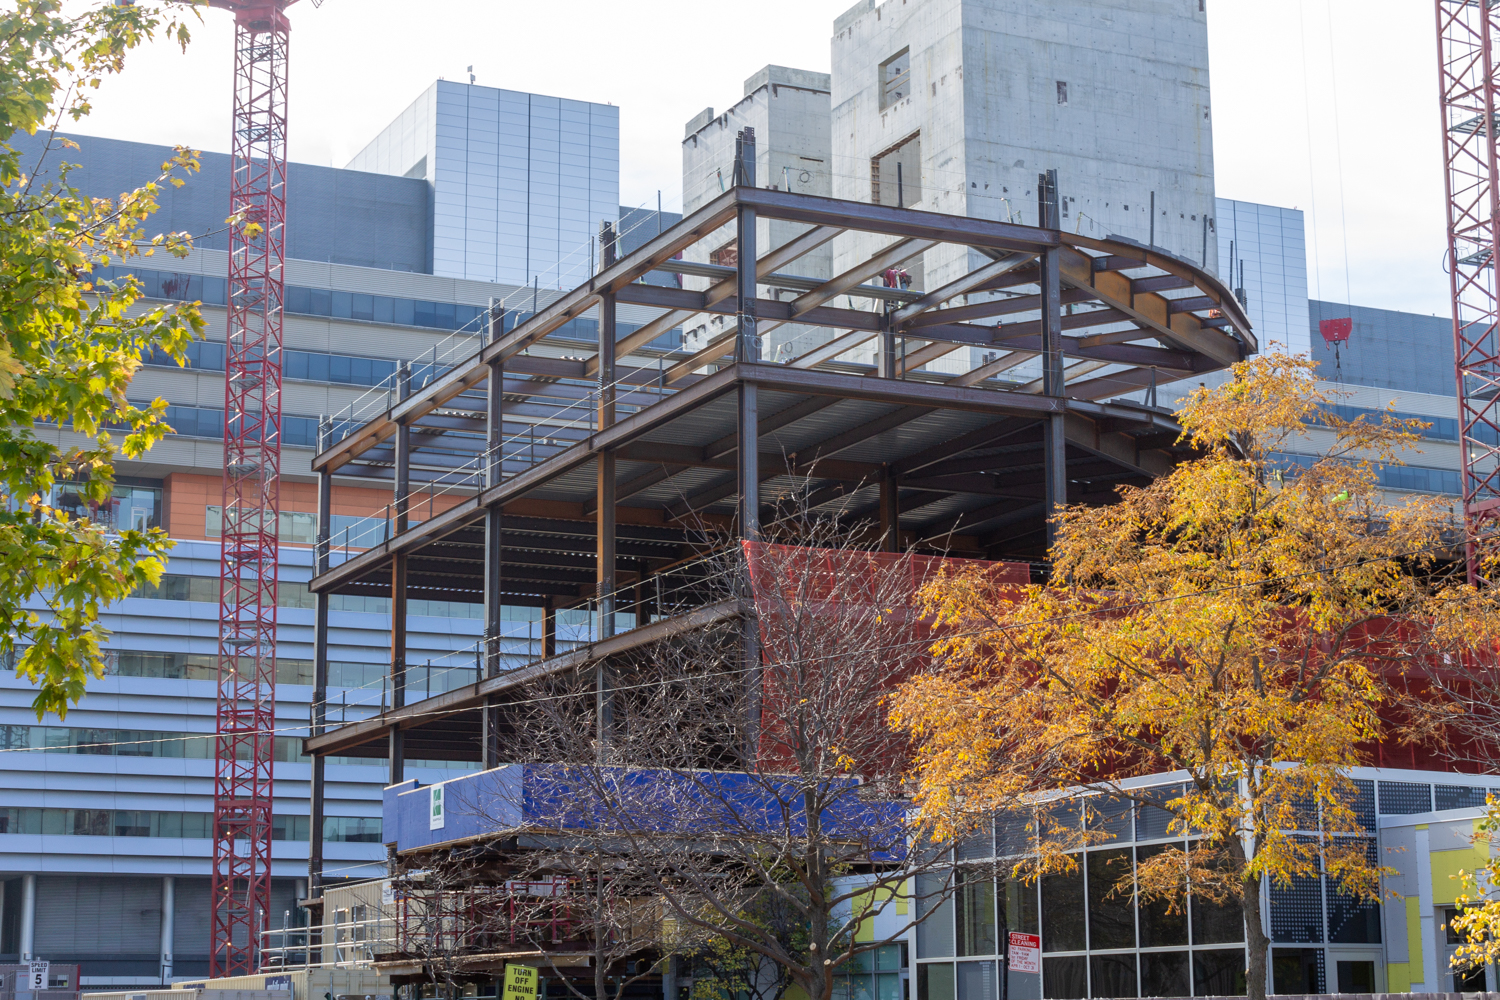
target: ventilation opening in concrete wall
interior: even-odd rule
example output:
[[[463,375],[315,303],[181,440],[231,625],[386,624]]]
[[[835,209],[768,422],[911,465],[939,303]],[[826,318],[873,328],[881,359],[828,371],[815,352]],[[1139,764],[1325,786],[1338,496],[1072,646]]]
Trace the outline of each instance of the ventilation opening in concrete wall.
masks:
[[[902,101],[911,91],[910,84],[911,80],[909,48],[904,48],[881,64],[879,75],[881,86],[881,106],[882,110]]]
[[[872,203],[900,207],[917,207],[922,200],[920,132],[903,139],[900,143],[873,157],[871,163]]]

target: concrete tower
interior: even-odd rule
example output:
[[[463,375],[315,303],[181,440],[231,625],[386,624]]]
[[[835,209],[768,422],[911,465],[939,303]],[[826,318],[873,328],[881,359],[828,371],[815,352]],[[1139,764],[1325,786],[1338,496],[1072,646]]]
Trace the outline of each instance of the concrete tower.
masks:
[[[831,81],[833,194],[838,197],[1039,225],[1039,186],[1055,170],[1057,225],[1072,232],[1137,239],[1215,269],[1217,256],[1206,23],[1202,0],[1073,0],[1063,5],[1021,0],[862,0],[834,22]],[[925,269],[945,270],[941,252],[931,252]],[[943,281],[941,274],[926,274],[928,287]]]

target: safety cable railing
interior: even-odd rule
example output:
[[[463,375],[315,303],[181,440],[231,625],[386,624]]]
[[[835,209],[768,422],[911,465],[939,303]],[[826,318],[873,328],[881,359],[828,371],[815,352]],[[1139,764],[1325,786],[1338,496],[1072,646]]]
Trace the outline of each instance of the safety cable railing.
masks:
[[[454,331],[445,339],[406,363],[411,376],[411,391],[419,391],[476,354],[483,344],[490,320],[488,314],[481,314]],[[329,444],[336,443],[380,413],[389,410],[394,402],[400,371],[386,376],[357,397],[339,414],[335,425],[340,431],[329,438]],[[558,269],[563,261],[592,250],[596,243],[596,236],[568,251],[558,262],[535,276],[533,285],[520,287],[492,303],[503,311],[503,332],[507,332],[541,308],[540,278]],[[629,235],[647,224],[648,216],[644,216],[628,229],[618,231],[614,237],[618,246]],[[530,297],[532,310],[518,313],[511,308],[513,300],[524,300]],[[564,294],[566,290],[548,289],[545,294],[549,301]],[[643,212],[647,208],[643,203],[630,211]]]
[[[487,672],[486,655],[489,643],[484,637],[453,650],[426,658],[421,665],[407,664],[402,682],[407,704],[483,681],[489,676],[501,676],[597,643],[606,636],[606,619],[613,608],[613,626],[607,632],[617,636],[647,625],[686,614],[738,595],[744,584],[736,561],[720,549],[688,559],[641,580],[623,584],[606,593],[581,598],[575,603],[552,610],[551,641],[547,637],[546,611],[540,617],[527,620],[525,636],[501,632],[494,637],[500,668],[492,675]],[[325,726],[362,721],[391,706],[389,673],[381,677],[378,693],[373,682],[354,689],[340,690],[339,701],[324,701]],[[370,697],[349,700],[350,690],[368,690]],[[309,705],[310,718],[316,715],[317,705]],[[350,709],[362,710],[351,720]]]
[[[439,510],[439,498],[469,494],[511,478],[573,446],[596,430],[600,395],[614,391],[617,414],[626,415],[644,408],[671,393],[662,387],[629,383],[625,376],[607,385],[567,385],[583,395],[560,405],[546,416],[527,418],[526,429],[504,436],[499,442],[449,470],[437,474],[436,479],[412,488],[404,497],[394,497],[381,510],[347,523],[336,536],[317,544],[331,556],[341,550],[344,560],[372,545],[360,542],[374,538],[374,544],[395,538],[394,527],[398,508],[404,501],[408,519],[425,511],[427,521],[452,505],[444,503]],[[548,427],[555,432],[538,436],[537,427]],[[576,438],[569,440],[568,431],[578,432]]]
[[[371,967],[375,955],[393,953],[397,945],[396,923],[393,917],[378,917],[374,919],[336,921],[318,924],[267,929],[260,932],[260,971],[337,968],[362,969]],[[310,961],[314,953],[319,953],[319,961]],[[314,931],[318,940],[313,942]]]

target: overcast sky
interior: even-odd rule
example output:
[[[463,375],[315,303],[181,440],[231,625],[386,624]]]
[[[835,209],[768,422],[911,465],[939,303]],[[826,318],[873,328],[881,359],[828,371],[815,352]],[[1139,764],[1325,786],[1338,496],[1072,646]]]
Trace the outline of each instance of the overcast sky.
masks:
[[[654,205],[658,188],[668,209],[679,206],[683,123],[704,107],[726,108],[742,95],[743,80],[766,63],[827,71],[831,23],[853,0],[760,0],[753,4],[711,0],[560,0],[526,4],[498,0],[326,0],[319,9],[304,0],[293,7],[290,156],[298,160],[340,167],[438,76],[464,81],[470,64],[480,84],[614,104],[621,108],[621,201],[627,205]],[[1219,196],[1300,208],[1307,214],[1311,296],[1372,306],[1447,314],[1442,166],[1438,127],[1435,32],[1431,5],[1404,0],[1208,0],[1217,189]],[[232,29],[227,12],[206,10],[186,56],[165,43],[133,55],[124,77],[107,83],[80,132],[227,152]]]

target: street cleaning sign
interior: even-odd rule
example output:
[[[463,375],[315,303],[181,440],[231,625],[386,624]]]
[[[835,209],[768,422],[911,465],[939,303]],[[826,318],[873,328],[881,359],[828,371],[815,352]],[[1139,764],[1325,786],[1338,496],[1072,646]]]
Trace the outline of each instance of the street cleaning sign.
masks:
[[[1009,971],[1021,973],[1040,973],[1040,937],[1036,935],[1019,932],[1009,932]]]
[[[535,1000],[538,995],[538,972],[536,968],[524,966],[507,964],[505,968],[503,1000]]]

